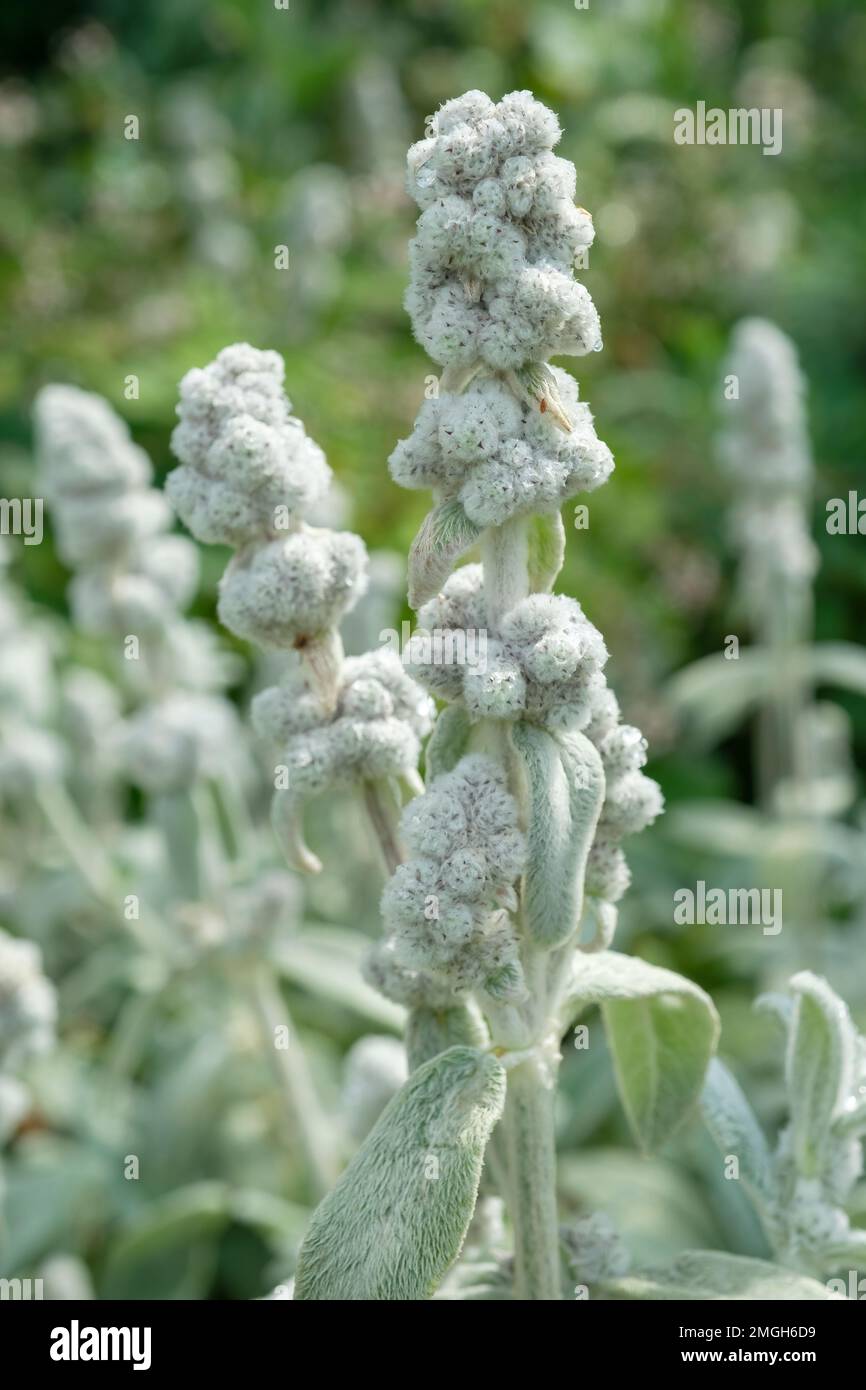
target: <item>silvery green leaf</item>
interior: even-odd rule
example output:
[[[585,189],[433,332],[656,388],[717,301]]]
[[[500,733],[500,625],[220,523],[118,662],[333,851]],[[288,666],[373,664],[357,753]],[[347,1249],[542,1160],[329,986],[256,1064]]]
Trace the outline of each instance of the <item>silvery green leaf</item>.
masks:
[[[808,648],[807,657],[813,677],[816,681],[842,687],[859,694],[866,694],[866,651],[860,644],[841,642],[818,642]]]
[[[739,1162],[739,1178],[760,1205],[772,1197],[774,1188],[772,1159],[766,1139],[757,1119],[735,1078],[718,1059],[714,1058],[710,1062],[700,1100],[700,1107],[704,1121],[723,1156],[734,1155]]]
[[[618,1086],[626,1113],[641,1147],[650,1150],[662,1143],[685,1117],[697,1099],[718,1038],[719,1022],[713,1001],[694,982],[665,969],[610,950],[593,955],[576,955],[560,1021],[567,1025],[585,1006],[600,1004],[615,1067]]]
[[[767,652],[759,649],[741,649],[737,659],[726,659],[722,651],[699,660],[678,673],[667,686],[667,696],[675,712],[695,739],[706,744],[717,742],[738,726],[772,687],[774,676],[774,661]]]
[[[365,982],[361,973],[362,963],[369,946],[369,940],[358,932],[336,927],[309,926],[287,938],[281,938],[274,948],[275,963],[283,978],[308,990],[315,996],[329,1000],[356,1013],[374,1026],[390,1028],[397,1032],[402,1029],[405,1010],[384,997]]]
[[[605,1282],[597,1286],[605,1298],[617,1301],[630,1300],[686,1300],[807,1301],[834,1300],[840,1297],[818,1281],[766,1261],[714,1251],[686,1251],[666,1265]]]
[[[530,591],[535,592],[549,592],[563,565],[566,546],[565,530],[561,515],[557,512],[532,516],[528,523],[528,564]]]
[[[439,775],[452,771],[465,752],[471,728],[470,717],[460,705],[449,705],[439,713],[425,748],[426,780],[428,785]]]
[[[456,1045],[465,1045],[482,1048],[488,1041],[487,1029],[479,1012],[474,1005],[460,1003],[451,1008],[435,1009],[428,1006],[419,1006],[410,1010],[406,1026],[405,1040],[410,1071],[414,1071],[432,1058]]]
[[[461,503],[452,498],[437,505],[428,513],[410,548],[408,563],[409,587],[408,601],[411,607],[416,610],[436,595],[458,559],[478,540],[481,530],[467,516]]]
[[[505,1072],[493,1055],[460,1045],[440,1054],[414,1072],[387,1107],[333,1190],[316,1209],[299,1255],[294,1300],[349,1301],[410,1301],[429,1299],[460,1251],[475,1205],[486,1145],[504,1105]]]
[[[831,1124],[844,1105],[853,1087],[857,1036],[846,1005],[822,978],[804,970],[791,978],[790,987],[796,999],[790,1027],[786,1059],[786,1081],[789,1097],[794,1157],[800,1172],[807,1177],[819,1176],[828,1150]]]
[[[604,796],[605,779],[600,756],[592,743],[580,732],[563,732],[556,737],[537,727],[519,721],[514,727],[513,738],[520,760],[528,794],[528,845],[522,895],[526,934],[548,948],[563,944],[576,929],[583,911],[583,889],[586,863]]]

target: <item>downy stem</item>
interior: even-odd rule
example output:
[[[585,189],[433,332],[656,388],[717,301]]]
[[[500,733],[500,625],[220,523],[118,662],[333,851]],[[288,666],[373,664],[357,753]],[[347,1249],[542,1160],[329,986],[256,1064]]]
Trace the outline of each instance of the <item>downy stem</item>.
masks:
[[[522,1300],[552,1301],[561,1299],[556,1198],[554,1116],[554,1079],[548,1062],[531,1057],[509,1071],[504,1122],[509,1166],[515,1246],[515,1297]]]
[[[559,1259],[554,1118],[555,1071],[549,1058],[531,1057],[509,1070],[504,1125],[508,1172],[504,1196],[510,1208],[515,1242],[515,1296],[521,1300],[546,1301],[561,1299]],[[504,616],[529,593],[528,552],[528,525],[525,518],[515,518],[487,532],[481,542],[486,618],[494,637]],[[524,1028],[528,1021],[536,1042],[546,1034],[548,1001],[545,985],[545,961],[528,948],[524,962],[531,997],[527,1007],[519,1010]],[[513,748],[506,730],[499,721],[485,721],[473,740],[474,747],[486,747],[503,761],[512,791],[517,793]]]

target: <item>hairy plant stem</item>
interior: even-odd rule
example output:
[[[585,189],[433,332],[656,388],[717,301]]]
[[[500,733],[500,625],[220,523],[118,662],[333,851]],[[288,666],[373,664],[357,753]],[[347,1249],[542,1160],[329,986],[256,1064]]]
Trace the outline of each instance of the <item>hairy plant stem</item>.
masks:
[[[561,1299],[556,1191],[556,1165],[554,1125],[555,1061],[541,1050],[508,1070],[506,1107],[503,1121],[508,1172],[502,1194],[510,1208],[515,1244],[515,1297],[526,1300],[545,1301]],[[486,533],[481,543],[486,617],[492,635],[496,635],[503,617],[529,593],[528,552],[528,524],[525,518],[516,518]],[[490,1020],[496,1043],[541,1048],[550,1030],[547,972],[548,953],[527,942],[522,955],[529,997],[525,1005],[496,1010]],[[482,721],[472,745],[503,761],[511,790],[518,797],[525,829],[525,803],[516,766],[516,757],[508,726],[501,721]]]
[[[561,1300],[559,1268],[554,1119],[555,1071],[545,1059],[532,1057],[509,1070],[504,1120],[515,1245],[515,1297],[533,1302]]]
[[[314,1082],[308,1069],[304,1052],[295,1033],[294,1025],[270,967],[260,961],[252,971],[250,983],[250,998],[261,1028],[264,1043],[279,1087],[288,1129],[292,1139],[298,1143],[303,1156],[311,1196],[318,1201],[331,1189],[339,1173],[332,1127],[320,1106]],[[276,1031],[280,1026],[287,1031],[286,1047],[278,1047]]]

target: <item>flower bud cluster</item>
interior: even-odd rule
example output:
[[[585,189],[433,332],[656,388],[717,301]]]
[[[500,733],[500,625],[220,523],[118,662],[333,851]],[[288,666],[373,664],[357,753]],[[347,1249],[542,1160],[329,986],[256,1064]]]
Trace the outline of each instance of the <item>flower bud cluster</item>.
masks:
[[[402,834],[412,857],[398,868],[383,891],[382,910],[394,963],[447,989],[453,999],[477,990],[501,1001],[522,998],[525,990],[516,934],[510,913],[517,905],[515,885],[523,869],[526,850],[524,837],[518,827],[518,805],[509,793],[502,768],[490,758],[472,754],[461,759],[453,770],[436,778],[427,793],[409,804],[402,816]]]
[[[266,649],[298,649],[335,627],[363,593],[367,583],[367,556],[362,541],[356,536],[308,526],[302,521],[320,502],[332,476],[321,451],[306,434],[300,421],[293,417],[283,389],[284,365],[278,353],[238,343],[221,351],[211,365],[188,372],[181,383],[178,425],[171,443],[182,464],[169,475],[165,488],[181,519],[202,542],[230,544],[237,552],[220,583],[219,618],[233,633]]]
[[[93,635],[160,634],[177,621],[177,614],[190,602],[198,583],[198,556],[194,545],[184,538],[167,534],[172,512],[161,492],[151,486],[152,466],[144,451],[133,443],[126,425],[100,396],[69,386],[52,384],[39,391],[34,408],[37,449],[43,487],[53,514],[58,554],[75,572],[70,588],[70,603],[77,626]]]
[[[606,688],[596,694],[590,719],[584,731],[600,753],[605,775],[605,794],[601,813],[587,864],[586,892],[614,904],[625,894],[630,882],[630,874],[621,845],[622,840],[650,826],[663,811],[664,801],[660,786],[641,771],[647,760],[647,742],[638,728],[621,722],[618,703],[611,689]]]
[[[457,496],[470,520],[480,528],[501,525],[512,517],[555,511],[574,493],[591,491],[608,480],[614,464],[608,447],[596,437],[590,408],[578,399],[579,385],[569,374],[557,368],[548,369],[556,391],[558,407],[571,426],[565,430],[527,398],[520,399],[503,380],[487,376],[476,381],[461,394],[445,392],[423,404],[410,437],[400,442],[389,460],[392,477],[401,486],[416,489],[432,488],[442,497]]]
[[[526,92],[510,92],[497,104],[482,92],[473,91],[446,103],[428,123],[428,137],[409,148],[407,189],[422,211],[410,250],[411,279],[405,302],[420,344],[442,365],[461,366],[480,361],[502,371],[557,354],[583,354],[602,347],[598,316],[589,293],[572,278],[575,257],[592,243],[594,232],[589,213],[574,206],[575,172],[573,165],[551,153],[562,135],[555,115]]]
[[[386,778],[410,780],[416,776],[422,738],[429,732],[434,712],[433,703],[407,673],[395,652],[381,650],[346,659],[342,665],[335,709],[326,711],[299,671],[289,671],[281,684],[262,691],[253,700],[251,712],[254,731],[275,749],[280,762],[287,766],[289,791],[303,799],[330,788]]]
[[[585,616],[578,601],[562,595],[533,594],[517,603],[501,620],[493,632],[488,626],[481,565],[467,565],[452,573],[439,594],[418,611],[422,630],[451,635],[468,629],[487,634],[483,649],[472,663],[437,662],[437,649],[419,633],[410,647],[410,670],[432,693],[444,699],[463,703],[472,718],[528,719],[551,728],[583,728],[590,716],[594,697],[606,688],[602,670],[608,655],[600,633]]]

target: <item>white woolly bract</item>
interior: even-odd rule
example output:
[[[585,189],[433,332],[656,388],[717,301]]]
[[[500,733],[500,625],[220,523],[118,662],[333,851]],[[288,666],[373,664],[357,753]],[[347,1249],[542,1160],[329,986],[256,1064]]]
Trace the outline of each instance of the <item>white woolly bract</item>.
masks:
[[[556,368],[550,368],[563,407],[572,424],[571,433],[565,432],[534,404],[522,403],[503,381],[492,377],[476,380],[460,395],[445,393],[424,403],[411,437],[400,442],[389,460],[393,480],[408,488],[436,488],[441,496],[457,496],[467,516],[479,527],[498,526],[514,516],[553,511],[575,493],[591,491],[606,481],[614,467],[610,451],[596,436],[589,408],[578,400],[578,385],[570,375]]]
[[[230,631],[262,647],[276,649],[293,647],[335,626],[365,591],[367,580],[367,554],[361,538],[351,533],[304,528],[284,538],[237,554],[221,579],[218,610],[221,621]]]
[[[483,989],[499,997],[518,997],[524,988],[514,928],[505,906],[515,903],[514,886],[523,869],[527,845],[518,825],[517,804],[507,789],[504,772],[496,762],[479,754],[462,758],[453,771],[436,778],[427,793],[409,804],[402,816],[402,835],[413,857],[399,866],[383,892],[382,910],[395,961],[407,969],[433,973],[458,996]]]
[[[272,535],[286,524],[280,508],[301,518],[322,498],[332,477],[321,450],[305,433],[302,423],[291,415],[291,406],[283,391],[284,363],[278,352],[261,351],[243,343],[224,348],[209,366],[188,372],[180,384],[179,423],[172,436],[172,448],[182,464],[167,478],[166,491],[181,519],[201,541],[236,546]]]
[[[30,1058],[49,1049],[53,1042],[57,1008],[54,988],[42,972],[41,951],[34,943],[16,938],[0,928],[0,1072],[11,1071]]]
[[[598,316],[588,292],[572,278],[575,259],[593,240],[592,220],[586,210],[574,207],[575,177],[573,165],[551,153],[561,134],[556,117],[528,92],[511,92],[497,104],[476,90],[445,104],[428,123],[428,137],[411,147],[408,156],[408,190],[423,211],[410,250],[411,279],[405,302],[417,337],[433,358],[444,365],[464,365],[480,359],[496,369],[509,369],[559,353],[582,354],[602,347]]]
[[[334,713],[328,714],[308,686],[303,670],[291,671],[280,685],[268,688],[254,698],[251,712],[254,731],[273,747],[279,760],[288,767],[289,788],[303,798],[329,788],[392,777],[409,777],[416,772],[423,737],[431,730],[434,712],[433,703],[407,672],[394,652],[375,651],[344,661]]]

